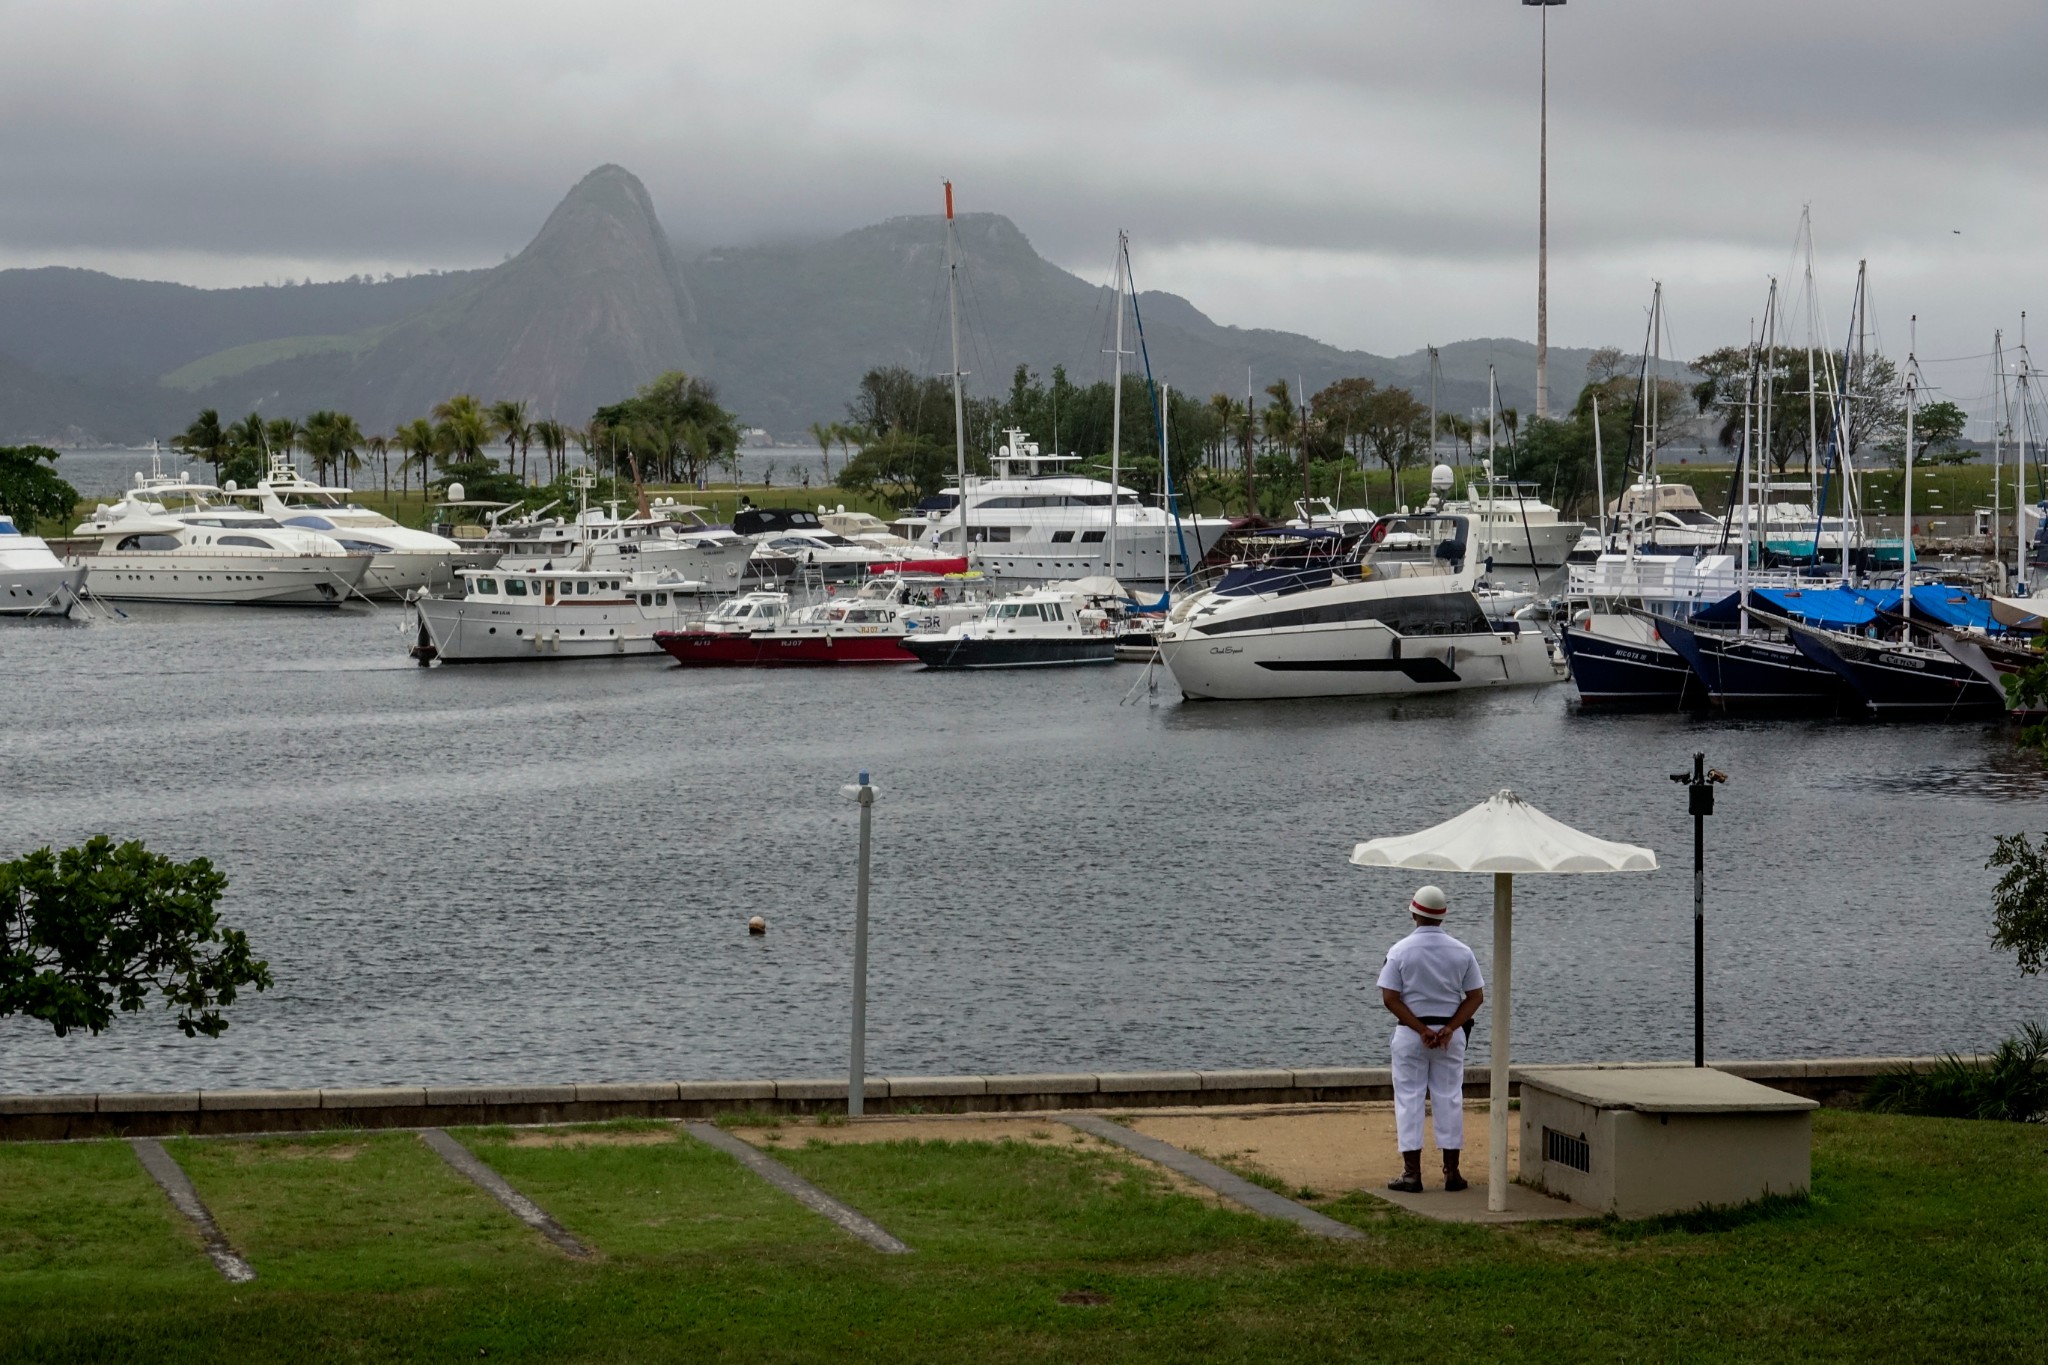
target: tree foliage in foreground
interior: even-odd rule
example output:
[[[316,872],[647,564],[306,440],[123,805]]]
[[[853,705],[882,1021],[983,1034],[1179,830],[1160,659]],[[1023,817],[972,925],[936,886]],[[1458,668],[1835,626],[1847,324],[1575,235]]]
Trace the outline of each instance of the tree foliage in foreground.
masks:
[[[0,447],[0,513],[11,517],[25,533],[33,533],[38,521],[67,519],[79,500],[78,491],[53,471],[59,453],[45,446]]]
[[[117,845],[104,834],[57,853],[46,847],[0,865],[0,1019],[17,1014],[47,1022],[60,1037],[82,1028],[95,1035],[111,1025],[115,1011],[139,1012],[155,994],[177,1012],[176,1026],[187,1036],[219,1036],[229,1025],[222,1013],[247,986],[261,992],[273,983],[268,963],[254,958],[244,933],[221,925],[215,907],[228,879],[203,858],[180,864],[133,841]]]
[[[1993,893],[1994,924],[1993,945],[2015,953],[2021,973],[2034,976],[2048,969],[2048,834],[2037,847],[2024,832],[1997,837],[1986,869],[2004,869]]]

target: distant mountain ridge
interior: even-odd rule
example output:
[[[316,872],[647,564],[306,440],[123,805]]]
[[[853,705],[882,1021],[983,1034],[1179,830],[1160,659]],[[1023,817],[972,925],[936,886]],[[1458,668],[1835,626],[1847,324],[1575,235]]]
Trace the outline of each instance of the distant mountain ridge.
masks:
[[[0,441],[134,442],[177,432],[200,407],[296,416],[324,406],[352,412],[366,431],[389,430],[456,392],[525,400],[534,414],[576,423],[667,369],[707,376],[746,423],[796,441],[812,421],[841,419],[862,372],[889,363],[933,373],[946,371],[943,219],[901,217],[818,242],[713,249],[680,259],[637,178],[610,164],[591,172],[568,193],[524,250],[498,267],[386,281],[213,290],[59,268],[0,271]],[[1019,363],[1045,376],[1058,363],[1082,384],[1108,376],[1109,293],[1042,258],[1009,218],[976,213],[958,219],[967,290],[963,364],[975,393],[1003,393]],[[1258,396],[1276,378],[1313,392],[1336,378],[1359,375],[1428,393],[1427,351],[1390,358],[1334,347],[1297,333],[1219,325],[1181,296],[1155,291],[1138,296],[1153,373],[1182,392],[1244,394],[1247,365]],[[1437,400],[1446,413],[1484,406],[1486,361],[1497,364],[1503,404],[1528,410],[1533,389],[1533,346],[1506,340],[1446,344]],[[1576,395],[1589,351],[1552,348],[1553,395]]]

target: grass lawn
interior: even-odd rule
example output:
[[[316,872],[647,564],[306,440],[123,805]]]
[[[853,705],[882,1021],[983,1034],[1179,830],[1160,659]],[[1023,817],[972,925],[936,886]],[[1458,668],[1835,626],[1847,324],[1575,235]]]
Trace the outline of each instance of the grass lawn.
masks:
[[[169,1143],[260,1278],[241,1287],[219,1280],[120,1143],[0,1148],[0,1358],[81,1360],[438,1359],[1037,1361],[1094,1360],[1877,1359],[2040,1360],[2048,1319],[2048,1132],[2039,1127],[1821,1112],[1816,1118],[1815,1197],[1749,1212],[1632,1223],[1455,1228],[1419,1221],[1358,1194],[1317,1206],[1371,1231],[1365,1244],[1329,1244],[1170,1187],[1156,1171],[1094,1142],[806,1144],[800,1127],[773,1145],[782,1160],[909,1242],[913,1255],[886,1258],[847,1238],[713,1152],[656,1125],[614,1125],[580,1131],[471,1130],[458,1136],[598,1253],[575,1263],[507,1217],[408,1134]]]

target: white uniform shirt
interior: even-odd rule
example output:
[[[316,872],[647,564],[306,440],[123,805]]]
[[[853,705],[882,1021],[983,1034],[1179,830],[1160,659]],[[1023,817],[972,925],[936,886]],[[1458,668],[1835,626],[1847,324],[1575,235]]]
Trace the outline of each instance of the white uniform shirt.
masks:
[[[1381,988],[1395,990],[1417,1017],[1452,1017],[1469,991],[1484,988],[1475,953],[1438,925],[1420,925],[1389,949],[1377,983]]]

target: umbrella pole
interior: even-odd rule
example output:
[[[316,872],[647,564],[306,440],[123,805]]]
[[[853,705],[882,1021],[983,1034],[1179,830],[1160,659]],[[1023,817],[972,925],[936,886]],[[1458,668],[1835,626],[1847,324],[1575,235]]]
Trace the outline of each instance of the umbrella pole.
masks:
[[[1489,1108],[1490,1132],[1488,1210],[1495,1213],[1507,1210],[1510,1062],[1512,873],[1494,874],[1493,965],[1493,995],[1490,1027],[1491,1081]]]

